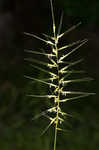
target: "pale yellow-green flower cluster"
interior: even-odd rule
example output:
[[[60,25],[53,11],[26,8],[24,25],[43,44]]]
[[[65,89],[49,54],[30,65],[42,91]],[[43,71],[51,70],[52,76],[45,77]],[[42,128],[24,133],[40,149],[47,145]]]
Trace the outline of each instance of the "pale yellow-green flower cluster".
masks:
[[[77,41],[70,44],[66,45],[60,47],[59,45],[60,39],[68,33],[73,30],[81,24],[82,23],[77,23],[79,24],[75,25],[63,33],[60,33],[61,31],[63,16],[63,12],[60,19],[60,23],[58,28],[58,32],[56,34],[56,28],[53,9],[52,0],[50,0],[52,17],[53,24],[52,31],[52,36],[51,36],[44,34],[45,39],[41,38],[36,35],[28,33],[25,33],[25,35],[30,36],[44,42],[50,46],[49,51],[49,53],[43,52],[44,53],[36,51],[26,50],[25,51],[33,54],[42,55],[48,58],[48,63],[47,63],[33,59],[24,59],[30,62],[34,62],[37,64],[41,64],[47,67],[47,69],[42,68],[39,66],[32,65],[34,68],[44,72],[48,74],[49,78],[45,79],[37,79],[33,77],[25,76],[25,77],[30,79],[36,82],[39,82],[48,85],[51,92],[47,95],[34,95],[30,94],[26,96],[41,98],[44,97],[50,99],[48,100],[53,101],[53,107],[50,108],[41,113],[41,115],[42,115],[49,119],[50,121],[49,125],[47,126],[43,132],[43,134],[46,132],[49,127],[53,124],[55,125],[55,131],[54,146],[54,150],[56,150],[56,144],[57,132],[58,130],[61,131],[63,130],[60,125],[64,122],[64,118],[65,114],[67,116],[68,114],[62,111],[61,106],[60,108],[60,103],[63,103],[70,100],[74,100],[80,98],[86,97],[87,96],[92,95],[95,93],[91,93],[76,91],[71,91],[67,90],[66,86],[71,83],[82,82],[84,82],[92,80],[92,78],[69,79],[67,77],[71,75],[72,74],[79,73],[83,73],[83,71],[81,70],[71,70],[70,68],[81,62],[82,62],[83,59],[78,60],[73,62],[66,62],[67,57],[68,57],[82,46],[89,40],[86,39]],[[68,95],[75,95],[77,96],[68,97]],[[54,113],[54,115],[53,117],[49,114]],[[70,48],[69,52],[66,51],[69,47]]]

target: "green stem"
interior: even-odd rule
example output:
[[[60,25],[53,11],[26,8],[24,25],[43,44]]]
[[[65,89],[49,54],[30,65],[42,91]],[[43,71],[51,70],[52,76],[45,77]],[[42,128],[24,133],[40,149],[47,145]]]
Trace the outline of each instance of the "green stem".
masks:
[[[57,98],[58,98],[56,103],[57,107],[56,121],[55,130],[54,144],[54,150],[56,150],[57,134],[57,131],[59,119],[58,120],[59,116],[59,109],[60,101],[59,103],[60,97],[60,93],[59,88],[60,90],[59,76],[59,66],[58,62],[59,58],[58,59],[58,54],[57,41],[58,40],[55,36],[55,48],[57,52],[56,54],[57,68],[58,84],[58,93]]]
[[[57,122],[55,127],[55,131],[54,144],[54,150],[56,150],[56,146],[57,136]]]

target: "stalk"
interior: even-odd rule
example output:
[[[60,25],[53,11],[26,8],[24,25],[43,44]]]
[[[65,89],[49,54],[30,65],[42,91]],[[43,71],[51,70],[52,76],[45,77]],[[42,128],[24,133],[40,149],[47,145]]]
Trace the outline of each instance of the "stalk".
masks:
[[[58,86],[57,100],[56,105],[57,109],[56,112],[57,110],[56,116],[56,120],[55,131],[54,144],[54,150],[56,150],[56,146],[57,136],[57,131],[59,119],[59,115],[60,101],[60,81],[59,83],[60,79],[59,72],[59,67],[58,60],[59,62],[58,49],[57,45],[58,41],[58,39],[59,38],[55,37],[55,45],[56,55],[57,69],[57,73],[58,81],[57,85],[58,83],[57,88]],[[55,33],[54,34],[55,36]]]

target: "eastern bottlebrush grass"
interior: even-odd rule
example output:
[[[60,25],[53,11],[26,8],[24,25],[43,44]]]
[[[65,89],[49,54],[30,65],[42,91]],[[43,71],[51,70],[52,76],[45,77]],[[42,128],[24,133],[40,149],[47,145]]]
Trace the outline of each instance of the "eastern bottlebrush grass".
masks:
[[[25,52],[26,52],[37,55],[38,56],[43,56],[48,59],[48,62],[44,62],[44,61],[32,58],[27,58],[24,60],[35,63],[35,65],[31,64],[31,66],[40,71],[44,72],[47,76],[49,78],[43,79],[38,79],[34,77],[26,76],[25,77],[35,82],[39,82],[48,86],[49,91],[48,94],[44,95],[38,95],[28,94],[27,96],[39,98],[48,98],[51,103],[54,105],[50,108],[46,110],[36,117],[40,117],[42,115],[48,118],[50,121],[49,125],[46,127],[43,133],[45,133],[49,127],[53,124],[55,127],[54,147],[54,150],[56,150],[56,146],[57,136],[58,131],[62,131],[61,125],[64,121],[64,116],[67,116],[68,114],[62,111],[60,104],[64,104],[66,102],[71,100],[75,100],[81,98],[91,95],[94,95],[94,93],[83,92],[74,90],[72,91],[67,89],[68,85],[74,84],[78,82],[87,82],[92,80],[93,79],[89,77],[79,78],[75,78],[77,79],[71,78],[76,74],[83,73],[83,71],[81,70],[75,70],[69,69],[73,66],[74,66],[79,63],[82,62],[83,59],[78,60],[73,62],[69,62],[65,60],[73,53],[86,43],[87,43],[87,39],[77,41],[70,44],[66,45],[60,47],[60,39],[68,33],[78,27],[81,23],[79,23],[75,25],[63,33],[61,33],[62,22],[63,18],[63,12],[60,19],[59,27],[56,33],[56,28],[54,14],[52,0],[50,0],[51,8],[52,20],[53,24],[52,31],[52,36],[47,35],[43,34],[45,38],[44,39],[36,35],[24,32],[25,35],[30,36],[39,40],[45,43],[49,46],[48,50],[41,52],[30,50],[25,50]],[[43,66],[45,67],[41,67],[41,65]],[[70,78],[67,77],[72,77]],[[50,114],[55,114],[53,115]]]

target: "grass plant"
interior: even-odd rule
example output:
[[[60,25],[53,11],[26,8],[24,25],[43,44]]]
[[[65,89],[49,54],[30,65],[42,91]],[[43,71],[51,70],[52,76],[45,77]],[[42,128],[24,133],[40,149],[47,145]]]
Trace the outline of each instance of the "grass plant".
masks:
[[[57,141],[57,137],[58,131],[62,131],[65,130],[61,128],[61,125],[64,121],[64,116],[70,115],[68,113],[64,112],[63,111],[61,107],[63,104],[64,106],[67,101],[83,98],[90,95],[94,95],[94,93],[84,92],[79,91],[75,90],[68,90],[68,85],[77,84],[75,83],[82,82],[88,82],[92,80],[94,80],[93,79],[89,77],[79,78],[72,78],[75,74],[80,74],[84,72],[85,71],[80,70],[76,70],[70,69],[74,66],[82,62],[83,59],[78,60],[70,62],[66,61],[69,56],[70,56],[88,41],[87,39],[80,40],[67,45],[60,46],[60,42],[63,37],[71,31],[78,27],[81,23],[77,23],[79,24],[73,26],[69,29],[62,33],[61,32],[63,16],[63,13],[61,14],[60,21],[58,28],[56,28],[54,13],[52,0],[50,0],[51,7],[52,21],[52,36],[44,34],[44,38],[42,38],[36,35],[28,33],[25,32],[24,34],[31,37],[35,38],[43,42],[48,46],[49,46],[48,50],[41,52],[30,50],[25,50],[25,52],[27,52],[31,54],[34,54],[38,56],[42,56],[48,59],[48,62],[43,61],[32,58],[32,59],[29,58],[25,59],[25,60],[30,62],[32,67],[34,67],[34,69],[36,69],[45,73],[47,77],[46,79],[38,79],[34,77],[26,76],[25,77],[35,82],[39,82],[48,86],[48,94],[46,95],[40,95],[28,94],[27,96],[39,98],[47,98],[51,102],[52,106],[40,114],[38,117],[42,115],[49,119],[50,121],[49,125],[47,126],[43,132],[43,134],[46,132],[51,125],[54,125],[55,129],[54,142],[53,150],[56,150]],[[44,66],[45,67],[47,68],[45,70]],[[71,78],[67,78],[70,77],[72,77]]]

